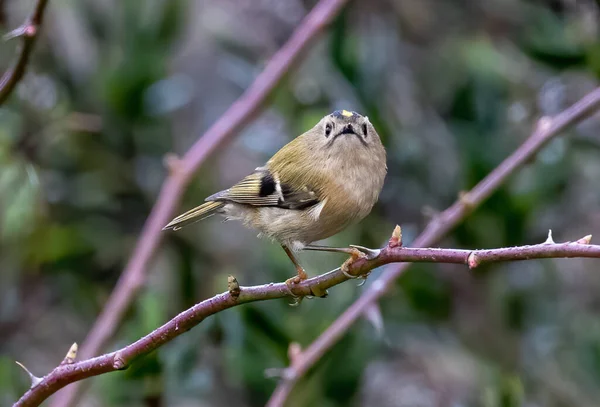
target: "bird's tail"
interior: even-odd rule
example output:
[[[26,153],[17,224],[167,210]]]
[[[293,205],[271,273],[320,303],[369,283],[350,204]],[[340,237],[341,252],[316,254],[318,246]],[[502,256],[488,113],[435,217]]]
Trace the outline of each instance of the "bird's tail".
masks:
[[[165,226],[163,230],[171,229],[174,230],[178,230],[185,226],[205,219],[213,215],[226,204],[224,202],[214,201],[209,201],[182,214],[173,219],[170,223]]]

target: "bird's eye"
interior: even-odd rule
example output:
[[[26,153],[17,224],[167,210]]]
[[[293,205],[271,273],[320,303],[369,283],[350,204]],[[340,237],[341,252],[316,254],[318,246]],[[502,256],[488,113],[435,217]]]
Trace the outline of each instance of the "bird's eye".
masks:
[[[367,125],[365,122],[363,125],[362,123],[362,131],[365,138],[367,137],[368,130]]]
[[[326,123],[325,130],[325,136],[328,137],[331,133],[332,129],[332,125],[328,123],[327,125]]]

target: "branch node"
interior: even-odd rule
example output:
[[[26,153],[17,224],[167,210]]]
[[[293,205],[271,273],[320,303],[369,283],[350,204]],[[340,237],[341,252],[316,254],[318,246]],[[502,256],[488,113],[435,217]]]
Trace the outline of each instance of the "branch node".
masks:
[[[77,355],[78,349],[78,345],[75,341],[71,346],[60,365],[73,364],[75,361]]]
[[[31,381],[31,385],[30,388],[32,388],[38,385],[43,379],[38,377],[34,375],[21,363],[17,361],[14,362],[21,367],[28,375]]]
[[[575,242],[577,244],[588,245],[591,243],[592,235],[590,234],[591,235],[587,235],[581,238]]]
[[[113,368],[117,370],[122,370],[126,368],[127,364],[125,360],[122,356],[120,352],[116,352],[113,358]]]
[[[291,366],[292,365],[298,360],[301,355],[302,351],[301,346],[299,343],[295,342],[291,342],[289,345],[288,350],[288,357],[290,361]]]
[[[183,169],[182,159],[174,153],[167,153],[164,157],[163,162],[165,166],[171,175],[179,174]]]
[[[551,117],[547,116],[543,116],[537,121],[535,132],[538,133],[546,133],[551,127],[553,123],[553,119]]]
[[[473,269],[477,267],[481,264],[479,259],[475,252],[471,252],[468,257],[467,263],[469,268],[469,269]]]
[[[229,294],[236,300],[239,296],[241,291],[240,286],[237,280],[233,275],[229,275],[227,279],[228,287]]]
[[[470,193],[466,191],[460,191],[458,195],[458,199],[460,203],[464,206],[467,211],[471,211],[475,206],[475,204]]]
[[[556,244],[554,240],[553,239],[552,234],[552,230],[549,230],[548,235],[546,241],[542,244]]]
[[[402,231],[400,226],[396,225],[394,229],[391,237],[389,241],[388,246],[391,248],[402,246]]]
[[[38,31],[38,27],[34,24],[30,24],[32,23],[25,25],[23,35],[28,38],[32,38],[36,36]]]

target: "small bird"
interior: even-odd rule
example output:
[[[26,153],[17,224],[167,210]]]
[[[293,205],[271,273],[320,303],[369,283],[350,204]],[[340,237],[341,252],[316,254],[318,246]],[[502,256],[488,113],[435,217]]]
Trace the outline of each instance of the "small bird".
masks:
[[[164,229],[177,230],[184,226],[217,214],[223,215],[227,219],[241,220],[246,226],[259,230],[259,237],[267,237],[279,242],[297,270],[297,276],[286,280],[289,288],[307,278],[307,274],[294,256],[294,252],[302,249],[351,253],[350,249],[311,245],[311,243],[333,236],[351,224],[359,221],[369,214],[381,191],[387,170],[385,150],[377,133],[367,117],[351,111],[341,110],[323,117],[314,127],[282,147],[264,166],[256,168],[254,172],[230,188],[209,196],[205,203],[174,218]]]

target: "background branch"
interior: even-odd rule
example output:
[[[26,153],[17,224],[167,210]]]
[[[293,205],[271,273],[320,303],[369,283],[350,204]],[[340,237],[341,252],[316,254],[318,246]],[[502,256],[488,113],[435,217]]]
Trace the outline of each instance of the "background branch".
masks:
[[[88,359],[99,353],[114,334],[126,312],[145,280],[145,270],[163,235],[162,228],[170,219],[186,186],[197,169],[217,148],[230,138],[251,119],[309,44],[340,11],[348,0],[321,0],[305,18],[286,43],[273,57],[253,83],[206,132],[191,148],[181,160],[173,159],[168,162],[171,172],[162,187],[157,200],[141,232],[140,238],[126,267],[120,277],[103,310],[94,324],[82,346],[80,354],[83,359]],[[59,395],[53,403],[53,407],[65,407],[73,404],[79,387],[75,385]]]
[[[42,379],[37,378],[29,391],[25,393],[14,407],[31,407],[40,405],[45,399],[67,384],[102,374],[127,368],[134,360],[162,346],[202,322],[206,317],[235,306],[246,303],[279,298],[290,297],[290,293],[285,283],[270,284],[248,287],[240,287],[234,279],[230,278],[228,291],[201,302],[181,313],[162,326],[135,342],[119,350],[97,357],[70,364],[62,363]],[[541,244],[517,247],[481,250],[442,249],[434,248],[404,248],[399,246],[397,238],[393,236],[389,243],[372,259],[363,258],[351,264],[347,273],[357,276],[364,276],[377,266],[397,262],[423,262],[467,264],[471,269],[486,263],[531,259],[573,257],[600,258],[600,246],[588,244],[592,236],[587,236],[575,242]],[[294,290],[296,295],[305,296],[311,295],[315,288],[328,289],[349,279],[339,268],[332,271],[307,280],[297,285]],[[298,373],[297,368],[293,365],[283,371],[283,377],[297,377]],[[377,292],[384,292],[385,288],[380,279],[375,284]]]
[[[569,108],[554,117],[543,117],[539,120],[533,133],[522,145],[470,191],[461,195],[460,199],[432,220],[412,244],[417,247],[430,246],[435,244],[504,183],[512,175],[527,162],[551,140],[567,128],[587,117],[600,108],[600,88],[597,88]],[[405,263],[387,269],[360,297],[305,350],[297,355],[289,368],[290,374],[279,384],[268,403],[269,407],[283,406],[295,384],[344,334],[362,314],[364,310],[384,295],[395,280],[408,268],[409,264]]]
[[[7,38],[22,37],[22,43],[20,51],[14,66],[7,70],[0,79],[0,105],[2,105],[10,95],[18,83],[22,79],[40,29],[48,0],[38,0],[31,15],[23,25],[5,36]]]

